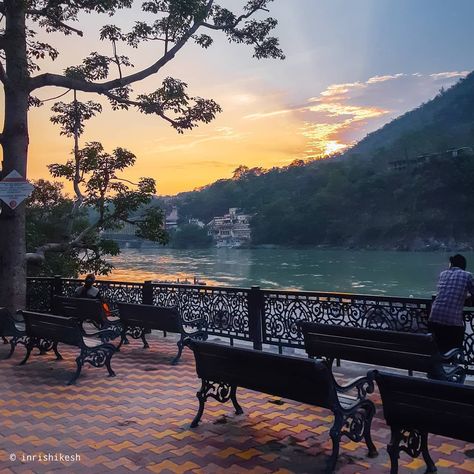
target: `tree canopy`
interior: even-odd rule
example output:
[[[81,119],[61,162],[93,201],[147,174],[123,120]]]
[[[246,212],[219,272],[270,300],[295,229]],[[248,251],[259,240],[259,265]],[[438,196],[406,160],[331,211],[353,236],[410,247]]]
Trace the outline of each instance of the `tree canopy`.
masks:
[[[40,88],[51,86],[69,90],[96,93],[105,97],[113,109],[135,109],[142,113],[155,115],[166,121],[180,133],[212,120],[222,110],[214,100],[190,95],[185,81],[165,74],[166,67],[189,41],[205,49],[212,45],[214,32],[222,32],[230,42],[252,46],[254,58],[284,58],[278,40],[271,34],[278,22],[267,15],[272,0],[250,0],[237,2],[237,11],[232,11],[213,0],[145,0],[140,2],[127,0],[0,0],[0,78],[5,96],[5,110],[4,125],[0,138],[3,151],[2,177],[14,170],[26,177],[28,154],[28,111],[30,107],[40,105],[41,101],[35,95]],[[2,204],[0,219],[2,230],[0,237],[0,305],[13,309],[24,306],[26,285],[25,242],[25,206],[21,205],[13,210]],[[106,43],[112,54],[93,51],[79,64],[72,64],[61,74],[41,69],[43,59],[55,60],[61,53],[61,42],[52,43],[60,34],[83,36],[80,19],[93,14],[107,14],[111,21],[101,27],[98,40]],[[133,60],[122,53],[123,44],[138,50],[142,45],[151,42],[160,46],[152,63],[132,73]],[[127,31],[113,23],[114,14],[119,10],[140,7],[143,14]],[[133,85],[159,72],[165,78],[148,93],[135,93]],[[112,159],[125,158],[124,152],[116,151]],[[99,177],[91,178],[95,186],[100,186]],[[70,168],[62,168],[61,172],[71,173]],[[98,112],[92,108],[89,113]],[[93,153],[90,146],[88,153]]]

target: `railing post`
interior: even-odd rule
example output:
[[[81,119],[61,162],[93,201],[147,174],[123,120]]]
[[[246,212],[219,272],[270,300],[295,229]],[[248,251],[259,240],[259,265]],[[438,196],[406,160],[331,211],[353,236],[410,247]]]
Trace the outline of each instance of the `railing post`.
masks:
[[[142,292],[142,304],[153,305],[153,289],[152,282],[150,281],[145,281],[143,285]]]
[[[263,334],[263,324],[264,302],[263,293],[259,286],[252,286],[248,294],[249,312],[249,327],[250,337],[253,343],[253,348],[256,350],[262,350]]]
[[[61,275],[55,275],[53,278],[52,284],[50,290],[50,298],[48,304],[48,311],[53,311],[53,297],[56,296],[61,296],[63,290],[62,279]]]
[[[61,297],[63,288],[62,287],[62,277],[59,275],[55,275],[53,281],[53,295],[57,295]]]

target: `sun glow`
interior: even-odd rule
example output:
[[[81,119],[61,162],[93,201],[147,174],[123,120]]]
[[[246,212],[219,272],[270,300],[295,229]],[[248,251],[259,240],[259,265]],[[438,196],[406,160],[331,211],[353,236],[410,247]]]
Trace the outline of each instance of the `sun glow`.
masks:
[[[349,145],[341,143],[337,141],[329,141],[325,143],[324,154],[324,155],[328,156],[341,151],[347,148]]]

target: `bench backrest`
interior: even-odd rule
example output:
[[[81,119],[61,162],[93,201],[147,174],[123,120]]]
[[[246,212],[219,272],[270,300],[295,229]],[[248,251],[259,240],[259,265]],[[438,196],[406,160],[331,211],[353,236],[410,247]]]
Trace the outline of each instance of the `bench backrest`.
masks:
[[[448,382],[423,379],[386,373],[375,371],[375,379],[378,385],[382,399],[384,415],[388,425],[408,429],[415,429],[470,442],[474,442],[474,387]]]
[[[25,323],[25,329],[27,336],[34,337],[50,340],[56,342],[60,342],[71,345],[81,347],[83,343],[83,340],[79,321],[74,318],[70,318],[62,316],[28,311],[22,311]]]
[[[16,334],[19,330],[16,330],[13,318],[7,308],[0,307],[0,336],[12,336]]]
[[[370,329],[347,327],[308,322],[301,322],[300,326],[304,339],[305,349],[309,356],[334,358],[351,361],[425,372],[429,372],[434,364],[438,362],[435,355],[439,355],[438,349],[432,334],[422,334]]]
[[[78,298],[58,296],[53,297],[52,305],[53,313],[68,317],[72,317],[82,321],[91,320],[89,321],[94,321],[102,325],[106,323],[107,319],[104,313],[101,301],[97,299],[87,298]]]
[[[188,344],[194,352],[198,377],[215,382],[222,382],[240,387],[326,408],[332,409],[338,404],[338,400],[330,370],[326,364],[308,359],[292,357],[253,350],[226,346],[219,344],[192,340],[188,340]]]
[[[182,329],[180,314],[176,307],[161,307],[152,305],[134,304],[118,302],[117,304],[121,321],[128,326],[137,326],[149,329],[155,329],[169,332],[180,333]]]

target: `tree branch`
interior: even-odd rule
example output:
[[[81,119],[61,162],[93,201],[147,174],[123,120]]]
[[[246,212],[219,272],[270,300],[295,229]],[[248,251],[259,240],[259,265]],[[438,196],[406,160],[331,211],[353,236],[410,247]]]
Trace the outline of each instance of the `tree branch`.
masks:
[[[244,20],[249,18],[254,15],[257,11],[263,11],[268,12],[270,11],[266,8],[260,7],[257,6],[246,13],[241,15],[237,17],[233,24],[232,23],[231,28],[235,28]],[[221,30],[227,27],[225,26],[219,26],[205,22],[201,25],[204,27],[215,30]]]
[[[89,92],[103,94],[108,91],[114,89],[119,88],[144,79],[156,73],[175,57],[176,54],[181,50],[188,40],[192,37],[202,24],[202,22],[195,22],[192,26],[172,48],[163,55],[160,59],[150,66],[138,72],[125,77],[101,83],[96,83],[70,78],[61,75],[45,73],[30,79],[30,92],[38,88],[46,86],[53,86],[69,88]],[[206,9],[206,17],[212,6],[214,0],[209,0]]]
[[[117,102],[128,105],[132,106],[139,107],[143,105],[141,102],[123,98],[115,95],[109,92],[103,92],[103,95]],[[154,113],[160,117],[171,124],[171,125],[176,127],[179,126],[179,123],[166,115],[161,111],[157,108]]]
[[[63,22],[56,18],[52,17],[48,14],[47,7],[40,10],[27,10],[25,14],[35,16],[40,16],[48,18],[56,27],[60,27],[65,29],[71,32],[76,34],[81,37],[83,36],[83,32]]]

